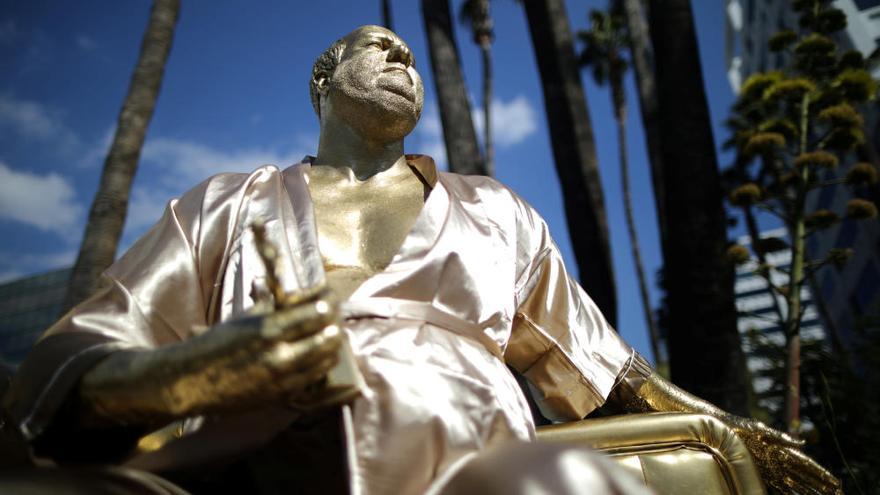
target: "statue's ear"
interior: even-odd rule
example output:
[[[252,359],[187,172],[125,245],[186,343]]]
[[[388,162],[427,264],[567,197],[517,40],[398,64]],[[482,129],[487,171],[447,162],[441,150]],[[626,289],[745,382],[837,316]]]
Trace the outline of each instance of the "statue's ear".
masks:
[[[319,75],[315,82],[318,93],[322,96],[326,96],[327,92],[329,88],[329,78],[325,75]]]

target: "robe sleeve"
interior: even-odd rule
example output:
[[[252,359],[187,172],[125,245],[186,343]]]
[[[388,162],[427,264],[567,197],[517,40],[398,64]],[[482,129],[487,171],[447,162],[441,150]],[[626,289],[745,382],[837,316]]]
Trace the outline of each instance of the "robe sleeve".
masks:
[[[234,181],[234,177],[216,177],[203,183],[176,200],[170,201],[161,220],[133,245],[127,253],[103,273],[101,288],[91,297],[68,312],[42,336],[21,365],[4,400],[10,418],[33,447],[37,456],[83,460],[94,458],[88,451],[108,453],[130,447],[141,432],[130,428],[111,428],[106,432],[79,432],[75,423],[75,391],[81,377],[99,361],[111,353],[122,350],[148,349],[180,341],[212,323],[207,304],[213,291],[213,277],[206,278],[202,275],[216,273],[228,238],[225,232],[236,201],[228,196],[236,189],[222,186]],[[210,221],[214,234],[207,240],[203,235]]]
[[[611,327],[589,296],[567,273],[560,251],[550,236],[546,223],[531,207],[519,200],[517,244],[519,272],[516,288],[516,311],[513,322],[512,334],[505,353],[506,362],[522,374],[538,392],[536,402],[543,415],[554,421],[568,421],[581,419],[605,401],[619,376],[631,362],[634,352]]]

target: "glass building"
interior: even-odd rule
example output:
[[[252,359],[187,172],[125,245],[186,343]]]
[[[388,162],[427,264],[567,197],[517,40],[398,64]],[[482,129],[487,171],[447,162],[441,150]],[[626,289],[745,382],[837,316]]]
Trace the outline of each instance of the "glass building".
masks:
[[[59,318],[72,269],[66,268],[5,283],[0,286],[0,361],[7,366],[16,367],[23,359],[38,337]]]

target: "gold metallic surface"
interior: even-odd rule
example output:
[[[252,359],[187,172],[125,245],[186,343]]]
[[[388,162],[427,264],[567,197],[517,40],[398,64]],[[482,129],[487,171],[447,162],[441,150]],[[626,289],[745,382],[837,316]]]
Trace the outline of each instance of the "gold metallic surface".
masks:
[[[362,392],[363,378],[358,369],[349,342],[342,332],[335,366],[320,380],[309,384],[303,390],[294,392],[287,403],[301,411],[313,410],[349,402]],[[286,293],[280,280],[278,250],[266,236],[264,223],[260,221],[251,226],[258,253],[266,270],[266,289],[273,299],[272,303],[275,311],[298,307],[309,302],[315,302],[317,311],[331,311],[338,304],[335,296],[325,284],[304,290]],[[259,300],[255,304],[255,310],[260,304]],[[333,326],[338,323],[338,319],[334,319]]]
[[[567,419],[579,418],[609,393],[632,351],[605,322],[595,305],[566,274],[560,254],[539,215],[522,200],[491,179],[433,172],[433,162],[427,157],[409,156],[406,161],[428,181],[432,175],[437,179],[421,211],[389,265],[359,286],[340,306],[340,328],[346,333],[365,381],[364,394],[354,401],[348,437],[354,480],[367,493],[385,493],[395,487],[401,493],[422,493],[442,474],[473,453],[511,438],[527,440],[534,436],[531,414],[518,386],[501,357],[528,374],[539,396],[551,399],[546,408]],[[266,275],[250,225],[262,218],[266,237],[279,253],[277,278],[287,293],[321,285],[325,274],[308,185],[311,159],[282,171],[266,166],[251,174],[218,175],[172,203],[162,221],[109,271],[107,288],[54,326],[51,335],[85,333],[112,340],[113,345],[158,352],[195,341],[248,315],[256,304],[254,287],[266,287]],[[65,393],[60,380],[43,383],[44,397]],[[58,377],[78,361],[74,358],[59,367]],[[181,439],[197,436],[214,419],[207,417],[205,426]],[[534,325],[526,327],[513,321],[527,319]],[[596,398],[583,403],[584,390]],[[551,313],[544,308],[556,308],[565,313]],[[30,406],[33,411],[41,407],[39,400]]]
[[[340,345],[350,345],[353,364],[363,376],[362,394],[343,410],[350,486],[355,493],[421,494],[436,488],[478,452],[511,440],[532,440],[535,434],[529,407],[507,364],[528,377],[544,415],[559,420],[578,420],[602,403],[615,387],[633,390],[631,407],[647,410],[697,410],[705,404],[657,382],[603,318],[593,302],[569,276],[543,219],[523,200],[490,178],[438,173],[429,157],[403,154],[403,139],[415,126],[423,107],[423,88],[408,47],[393,33],[375,25],[354,30],[318,61],[311,83],[321,126],[317,156],[282,170],[268,164],[249,174],[222,174],[212,177],[169,204],[162,219],[105,273],[104,288],[55,324],[29,360],[53,369],[21,379],[39,392],[19,394],[15,422],[31,440],[47,429],[69,395],[79,391],[88,421],[153,426],[184,419],[183,438],[176,442],[178,457],[162,457],[164,446],[131,465],[145,469],[186,461],[188,449],[206,445],[218,455],[239,455],[235,444],[246,443],[253,449],[291,423],[289,406],[306,407],[317,400],[323,386],[333,388]],[[261,421],[261,408],[274,409],[274,421]],[[72,346],[62,360],[55,344]],[[223,429],[229,418],[240,421],[237,429]]]
[[[336,363],[341,340],[338,327],[332,324],[336,318],[336,309],[324,300],[318,300],[263,316],[248,316],[213,326],[210,331],[190,340],[148,351],[142,350],[122,351],[112,354],[84,375],[80,388],[80,394],[92,413],[104,420],[124,424],[149,425],[175,418],[189,417],[205,413],[232,412],[270,404],[303,394],[307,386],[322,379]]]
[[[629,412],[673,411],[706,414],[724,422],[740,437],[754,458],[766,483],[786,493],[817,494],[841,494],[840,482],[816,462],[801,452],[802,443],[782,432],[775,430],[756,420],[732,415],[703,400],[696,397],[675,386],[655,373],[646,376],[634,366],[623,378],[615,394]]]
[[[588,446],[610,456],[629,470],[637,473],[640,479],[659,494],[697,493],[710,495],[719,494],[763,494],[764,490],[759,473],[745,445],[727,425],[712,416],[697,414],[667,413],[652,413],[616,416],[542,427],[538,429],[538,438],[543,441],[558,442],[570,442]]]

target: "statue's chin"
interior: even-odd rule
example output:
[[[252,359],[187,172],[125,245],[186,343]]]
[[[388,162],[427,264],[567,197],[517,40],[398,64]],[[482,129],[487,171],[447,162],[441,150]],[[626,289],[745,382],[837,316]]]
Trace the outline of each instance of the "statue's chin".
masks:
[[[363,112],[359,121],[361,130],[370,138],[390,142],[402,139],[414,129],[420,117],[420,107],[416,103],[406,100],[406,104],[401,104],[402,96],[395,95],[396,98],[387,100]]]

